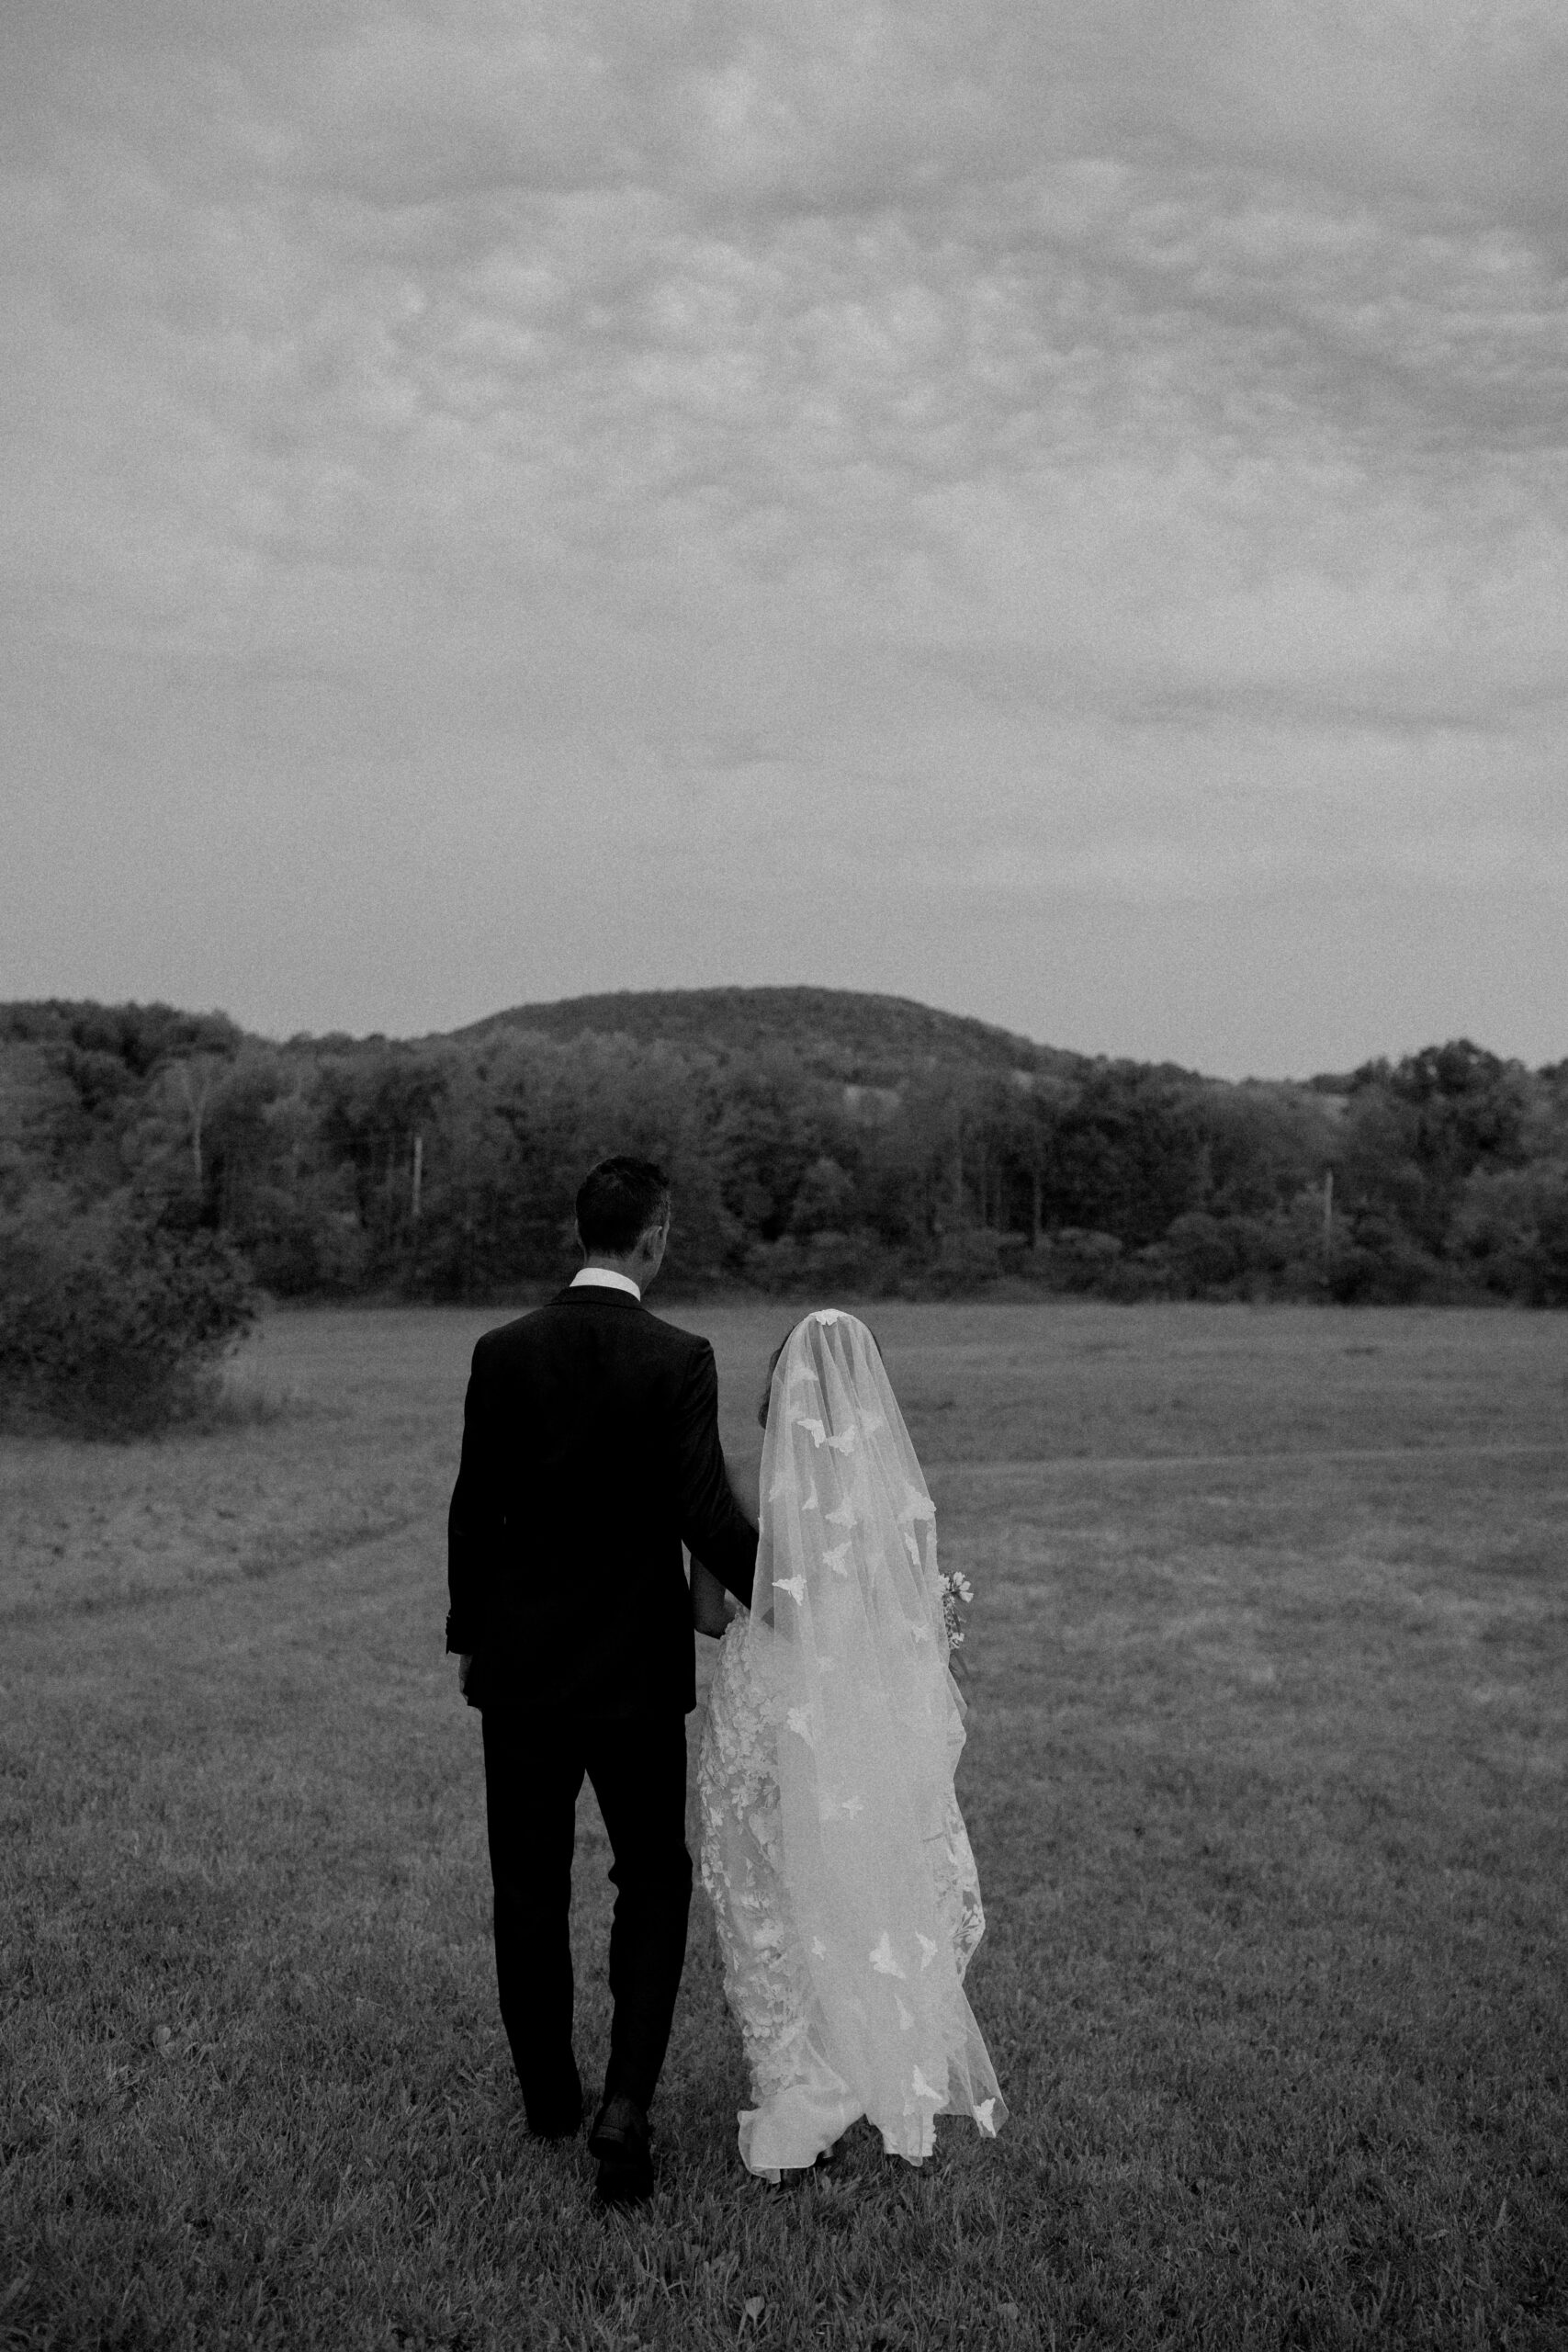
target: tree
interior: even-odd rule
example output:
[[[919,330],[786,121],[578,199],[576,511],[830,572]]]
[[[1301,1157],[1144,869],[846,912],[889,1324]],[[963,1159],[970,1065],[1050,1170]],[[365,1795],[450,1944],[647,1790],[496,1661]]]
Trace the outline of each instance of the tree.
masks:
[[[1086,1077],[1075,1102],[1054,1122],[1054,1150],[1044,1176],[1044,1207],[1048,1223],[1105,1231],[1134,1250],[1159,1240],[1176,1216],[1201,1201],[1208,1174],[1193,1084],[1181,1074],[1118,1062],[1098,1066]]]
[[[790,1216],[789,1231],[800,1239],[827,1231],[842,1233],[852,1221],[853,1178],[832,1158],[824,1154],[810,1163],[796,1188]]]
[[[1568,1159],[1509,1170],[1476,1170],[1468,1183],[1454,1226],[1454,1253],[1469,1265],[1488,1289],[1540,1306],[1568,1305]]]
[[[1394,1065],[1374,1062],[1355,1072],[1346,1119],[1342,1167],[1348,1202],[1404,1226],[1432,1254],[1442,1254],[1469,1179],[1477,1169],[1500,1170],[1523,1163],[1531,1091],[1527,1072],[1461,1039],[1422,1050]]]

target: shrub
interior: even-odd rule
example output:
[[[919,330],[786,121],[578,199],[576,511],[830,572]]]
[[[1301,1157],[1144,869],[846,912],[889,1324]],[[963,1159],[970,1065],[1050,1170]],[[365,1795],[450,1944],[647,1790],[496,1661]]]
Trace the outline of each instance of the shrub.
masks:
[[[0,1222],[0,1416],[13,1424],[39,1424],[87,1436],[123,1436],[157,1431],[197,1411],[212,1384],[218,1358],[254,1316],[254,1296],[248,1272],[220,1236],[146,1222],[120,1200],[74,1215],[55,1202],[36,1200]]]
[[[1455,1227],[1455,1250],[1489,1289],[1539,1306],[1568,1306],[1568,1162],[1542,1161],[1533,1167],[1498,1171],[1480,1171],[1472,1177]]]
[[[1438,1295],[1443,1272],[1434,1259],[1416,1243],[1395,1219],[1374,1212],[1362,1212],[1351,1219],[1348,1237],[1337,1232],[1327,1267],[1329,1295],[1340,1304],[1406,1305]]]
[[[935,1257],[926,1271],[926,1284],[934,1295],[944,1298],[968,1296],[996,1282],[1005,1269],[1010,1271],[1017,1265],[1018,1250],[1003,1250],[1003,1237],[990,1228],[963,1227],[942,1234]]]
[[[744,1253],[743,1276],[750,1285],[784,1298],[813,1298],[819,1304],[837,1295],[861,1297],[887,1295],[897,1287],[905,1272],[902,1253],[889,1247],[873,1231],[863,1227],[848,1233],[823,1228],[803,1240],[789,1233],[772,1242],[757,1241]]]
[[[1247,1272],[1247,1244],[1253,1221],[1236,1217],[1219,1218],[1199,1210],[1176,1217],[1163,1239],[1174,1283],[1179,1295],[1196,1297],[1225,1293]]]
[[[1104,1292],[1122,1254],[1122,1244],[1117,1237],[1096,1229],[1060,1227],[1044,1238],[1037,1253],[1041,1262],[1037,1273],[1051,1288],[1074,1293],[1093,1294]]]
[[[306,1180],[293,1194],[280,1187],[256,1187],[238,1221],[235,1238],[262,1288],[278,1296],[347,1295],[365,1286],[371,1240],[355,1211],[340,1197],[348,1188],[321,1179]]]
[[[1124,1254],[1110,1265],[1100,1294],[1111,1301],[1123,1304],[1140,1303],[1154,1299],[1168,1299],[1179,1294],[1179,1288],[1172,1269],[1169,1254],[1162,1243],[1155,1243]]]

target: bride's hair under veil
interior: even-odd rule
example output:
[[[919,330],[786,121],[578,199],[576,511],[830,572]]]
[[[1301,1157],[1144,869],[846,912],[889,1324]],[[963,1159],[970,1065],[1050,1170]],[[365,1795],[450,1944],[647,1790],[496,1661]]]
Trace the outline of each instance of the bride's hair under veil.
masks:
[[[870,2117],[890,2149],[918,2161],[931,2151],[935,2113],[964,2113],[992,2132],[1006,2111],[961,1979],[984,1925],[972,1860],[953,1797],[953,1770],[964,1740],[963,1704],[951,1675],[935,1554],[935,1511],[873,1334],[855,1316],[829,1308],[806,1317],[788,1336],[772,1369],[761,1471],[761,1535],[750,1628],[774,1696],[779,1804],[777,1860],[787,1927],[802,1969],[807,2068],[826,2069],[852,2112]],[[773,2162],[810,2163],[816,2150]]]

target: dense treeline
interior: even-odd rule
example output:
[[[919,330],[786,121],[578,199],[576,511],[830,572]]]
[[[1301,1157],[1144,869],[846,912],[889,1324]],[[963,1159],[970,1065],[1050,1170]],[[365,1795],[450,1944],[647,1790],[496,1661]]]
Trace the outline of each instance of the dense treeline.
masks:
[[[572,1195],[583,1168],[610,1149],[646,1151],[667,1163],[677,1189],[678,1224],[669,1267],[675,1283],[738,1283],[786,1291],[966,1290],[998,1279],[1113,1296],[1287,1296],[1381,1301],[1495,1297],[1568,1304],[1568,1062],[1535,1073],[1461,1041],[1303,1085],[1224,1084],[1177,1069],[1080,1058],[910,1004],[835,991],[757,989],[604,999],[520,1011],[451,1038],[260,1041],[226,1020],[152,1007],[52,1002],[0,1007],[0,1214],[12,1222],[118,1211],[148,1231],[216,1237],[276,1296],[499,1297],[557,1276],[570,1253]]]

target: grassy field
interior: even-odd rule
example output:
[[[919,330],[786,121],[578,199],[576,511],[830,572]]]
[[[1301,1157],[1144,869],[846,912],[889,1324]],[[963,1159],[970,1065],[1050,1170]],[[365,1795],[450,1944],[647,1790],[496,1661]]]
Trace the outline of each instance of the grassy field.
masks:
[[[972,1576],[971,1735],[961,1780],[990,1923],[970,1984],[1012,2112],[998,2143],[949,2121],[924,2172],[889,2164],[863,2132],[830,2173],[793,2192],[752,2184],[734,2152],[744,2081],[701,1894],[657,2125],[660,2186],[642,2215],[600,2214],[584,2149],[526,2141],[493,2004],[478,1731],[442,1655],[443,1529],[475,1313],[352,1312],[275,1317],[235,1373],[254,1413],[220,1434],[115,1450],[14,1440],[1,1443],[0,2346],[728,2346],[1562,2345],[1568,2338],[1568,1321],[1497,1313],[889,1305],[871,1310],[938,1499],[943,1558]],[[715,1338],[732,1453],[754,1460],[757,1382],[787,1315],[753,1306],[670,1311]],[[604,1840],[590,1797],[579,1823],[580,2053],[592,2084],[606,2041]]]

